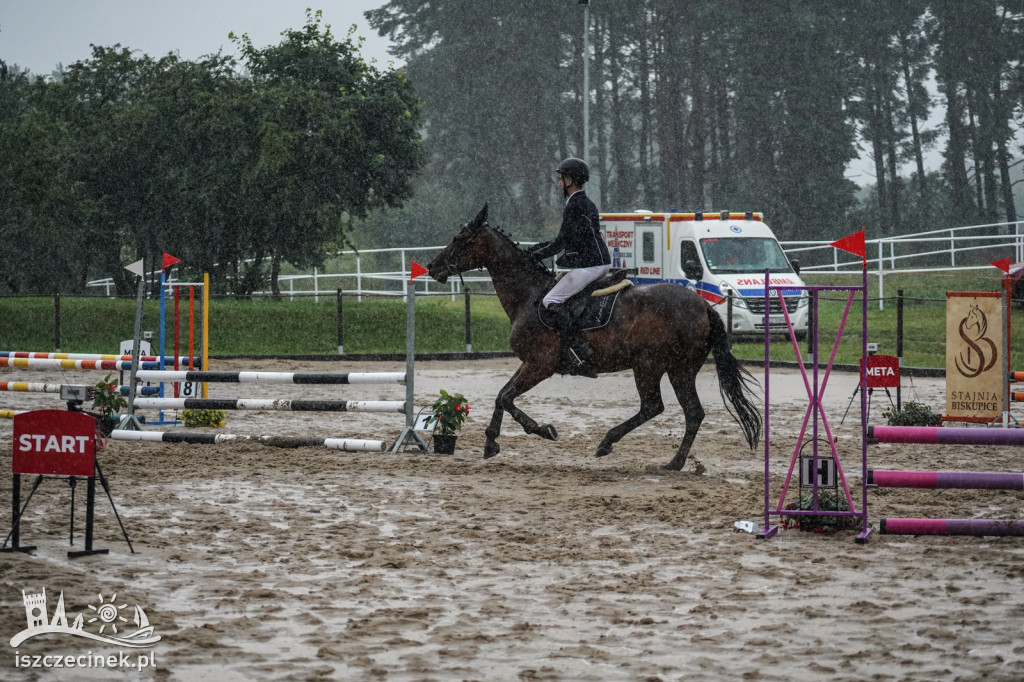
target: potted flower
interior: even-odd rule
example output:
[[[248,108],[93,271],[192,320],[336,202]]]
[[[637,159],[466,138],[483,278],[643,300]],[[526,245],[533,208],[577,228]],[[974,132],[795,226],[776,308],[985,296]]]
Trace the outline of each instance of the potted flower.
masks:
[[[941,414],[934,413],[928,406],[917,402],[912,401],[905,403],[899,411],[893,406],[885,410],[883,414],[889,426],[942,426],[943,419]]]
[[[450,394],[444,390],[440,390],[440,396],[431,406],[432,414],[427,420],[427,424],[435,423],[433,435],[434,451],[439,454],[454,454],[457,435],[469,413],[470,407],[465,397],[460,393]]]
[[[793,515],[785,516],[782,522],[783,528],[789,529],[794,528],[803,531],[831,534],[845,530],[862,528],[862,520],[855,516],[845,516],[835,515],[827,514]],[[831,490],[820,491],[818,498],[818,510],[844,512],[850,510],[846,498]],[[785,510],[799,510],[805,511],[813,509],[813,496],[801,496],[798,500],[787,505]]]
[[[127,405],[127,400],[121,395],[119,387],[112,379],[112,375],[108,375],[94,386],[92,408],[98,411],[101,416],[98,422],[99,431],[105,436],[109,436],[117,425],[119,420],[116,416],[120,409]]]
[[[186,409],[179,412],[179,417],[186,427],[224,427],[226,414],[224,410],[214,409]]]

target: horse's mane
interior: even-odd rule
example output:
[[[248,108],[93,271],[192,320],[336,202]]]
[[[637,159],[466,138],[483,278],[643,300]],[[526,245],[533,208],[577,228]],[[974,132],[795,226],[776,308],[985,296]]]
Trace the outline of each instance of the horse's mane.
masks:
[[[490,228],[495,233],[505,242],[516,250],[528,268],[537,274],[543,276],[552,281],[554,280],[554,276],[551,271],[538,260],[531,255],[524,249],[500,226],[493,226],[488,223],[484,223],[484,226]]]

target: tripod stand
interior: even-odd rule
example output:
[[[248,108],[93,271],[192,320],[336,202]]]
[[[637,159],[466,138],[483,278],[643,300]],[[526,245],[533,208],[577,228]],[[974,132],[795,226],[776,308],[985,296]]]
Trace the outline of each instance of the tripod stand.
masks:
[[[105,554],[107,549],[93,549],[93,527],[97,479],[101,483],[130,551],[134,551],[112,497],[108,480],[104,475],[96,454],[97,416],[72,409],[66,412],[57,410],[36,410],[17,415],[14,421],[14,446],[12,450],[12,528],[0,547],[0,551],[29,551],[34,548],[20,545],[20,522],[34,494],[46,477],[67,478],[71,486],[71,523],[70,542],[74,543],[74,501],[77,478],[86,478],[86,497],[85,550],[67,552],[70,558],[95,554]],[[20,498],[21,474],[36,474],[27,498],[22,505]],[[13,545],[8,548],[8,541],[13,539]]]
[[[852,394],[849,402],[840,424],[843,424],[853,402],[861,388],[859,381]],[[868,397],[867,406],[866,420],[870,420],[871,399],[873,395],[874,387],[867,387],[867,393]],[[895,407],[892,397],[888,387],[884,387],[885,392],[890,404]]]
[[[85,533],[85,546],[83,550],[68,551],[68,557],[73,558],[95,554],[108,554],[108,549],[94,549],[93,544],[93,535],[95,500],[95,485],[98,478],[106,494],[118,524],[131,553],[135,552],[113,500],[108,481],[104,475],[98,461],[95,461],[97,476],[86,477],[87,491],[87,503]],[[0,548],[0,552],[30,552],[36,547],[20,545],[20,522],[33,496],[45,478],[43,475],[37,475],[33,482],[30,492],[24,503],[20,503],[20,474],[13,474],[12,512],[12,528]],[[71,522],[70,542],[74,544],[74,500],[77,477],[67,477],[71,490]],[[11,547],[6,546],[13,538]]]

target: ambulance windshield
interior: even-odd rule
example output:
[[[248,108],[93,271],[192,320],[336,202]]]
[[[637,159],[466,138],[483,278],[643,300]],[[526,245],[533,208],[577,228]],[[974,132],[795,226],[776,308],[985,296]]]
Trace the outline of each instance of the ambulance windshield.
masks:
[[[707,238],[700,241],[702,252],[711,272],[718,274],[731,274],[759,272],[769,269],[773,272],[786,273],[794,272],[792,267],[777,241],[771,238],[730,237],[728,238]]]

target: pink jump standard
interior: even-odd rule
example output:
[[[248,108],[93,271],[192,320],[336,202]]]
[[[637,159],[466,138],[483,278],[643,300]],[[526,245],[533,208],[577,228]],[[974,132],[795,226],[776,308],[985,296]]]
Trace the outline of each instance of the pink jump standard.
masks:
[[[866,437],[867,391],[861,391],[861,468],[859,504],[852,494],[843,469],[822,400],[855,295],[859,291],[863,300],[862,313],[861,356],[867,358],[867,270],[865,261],[860,286],[772,286],[770,272],[766,271],[764,291],[766,304],[764,308],[765,349],[764,376],[764,527],[756,536],[766,540],[777,533],[778,526],[772,524],[772,516],[819,516],[854,517],[860,519],[861,530],[856,539],[857,544],[866,542],[871,532],[867,517],[867,462]],[[769,374],[770,323],[768,302],[774,297],[778,300],[803,379],[809,402],[777,504],[772,505],[770,485],[770,407]],[[823,376],[819,376],[819,360],[818,295],[820,291],[847,291],[846,305]],[[812,369],[810,378],[792,327],[784,295],[797,289],[809,291],[813,313],[811,329],[813,356],[810,365]],[[813,454],[810,459],[812,475],[810,484],[800,486],[811,488],[811,505],[809,509],[785,509],[786,497],[802,446],[809,441]],[[836,497],[843,496],[847,506],[846,511],[821,509],[819,492],[821,472],[828,469],[827,465],[833,466],[841,489],[836,491]],[[860,362],[860,386],[867,386],[866,362]],[[858,255],[863,255],[863,232],[856,235],[861,240]],[[819,454],[819,443],[827,443],[828,452]]]

